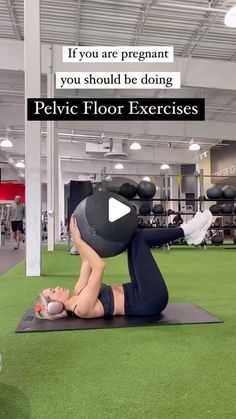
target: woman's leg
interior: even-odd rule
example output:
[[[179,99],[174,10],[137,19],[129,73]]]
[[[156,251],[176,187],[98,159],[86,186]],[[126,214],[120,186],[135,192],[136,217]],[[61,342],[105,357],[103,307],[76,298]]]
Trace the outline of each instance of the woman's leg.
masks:
[[[160,228],[146,229],[138,231],[137,232],[138,234],[141,233],[142,237],[149,245],[149,247],[159,246],[163,244],[166,244],[185,237],[184,231],[181,227],[178,227],[174,228]]]
[[[150,250],[150,247],[163,244],[184,237],[184,231],[180,228],[166,229],[141,230],[136,232],[128,248],[128,264],[132,285],[132,289],[134,305],[131,307],[127,307],[127,314],[145,315],[159,313],[164,309],[168,301],[168,291],[162,275]]]
[[[152,229],[138,230],[133,237],[128,249],[128,264],[129,272],[131,280],[140,285],[139,276],[139,272],[145,271],[145,276],[147,277],[147,269],[149,272],[149,264],[152,269],[157,269],[159,274],[161,274],[152,255],[150,251],[150,247],[161,245],[184,237],[184,233],[182,228],[173,228],[169,229]]]
[[[193,219],[181,227],[166,229],[152,229],[138,230],[133,237],[128,250],[128,263],[131,280],[131,284],[125,284],[124,288],[125,298],[125,313],[132,315],[144,315],[157,313],[162,311],[165,307],[168,301],[168,291],[166,285],[159,269],[151,253],[150,248],[154,246],[158,246],[185,237],[189,243],[197,244],[201,242],[206,233],[209,226],[212,220],[212,215],[208,210],[203,213],[197,213]]]
[[[138,230],[133,238],[133,241],[135,236],[141,237],[148,243],[149,247],[157,246],[171,242],[179,239],[184,237],[184,231],[180,228],[167,228],[161,229],[150,229]],[[128,249],[128,266],[131,279],[132,280],[136,281],[133,263],[134,251],[131,240],[131,243]]]

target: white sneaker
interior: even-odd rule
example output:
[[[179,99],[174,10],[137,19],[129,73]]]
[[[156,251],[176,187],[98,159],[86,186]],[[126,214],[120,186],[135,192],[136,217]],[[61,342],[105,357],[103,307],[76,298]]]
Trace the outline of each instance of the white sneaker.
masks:
[[[197,245],[201,243],[205,237],[206,234],[209,227],[211,226],[213,217],[212,218],[212,214],[209,210],[205,210],[205,211],[196,217],[194,222],[194,219],[190,221],[193,221],[192,225],[193,227],[195,223],[195,227],[193,232],[186,237],[187,241],[188,244],[192,244]]]
[[[186,222],[188,223],[183,223],[181,226],[184,231],[185,235],[185,237],[187,240],[189,236],[195,231],[196,227],[195,228],[196,221],[198,218],[202,216],[202,212],[198,211],[194,216],[193,218],[188,221]]]

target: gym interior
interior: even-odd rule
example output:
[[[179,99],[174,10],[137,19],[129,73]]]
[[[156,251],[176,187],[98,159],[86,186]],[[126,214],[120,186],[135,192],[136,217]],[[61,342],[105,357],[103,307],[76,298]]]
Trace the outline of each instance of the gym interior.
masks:
[[[101,418],[232,419],[236,417],[235,387],[236,305],[235,265],[236,245],[236,5],[235,0],[164,1],[148,0],[113,1],[108,0],[0,0],[0,214],[1,228],[0,251],[0,419],[66,418],[97,419]],[[128,206],[137,230],[172,228],[189,222],[198,211],[210,210],[213,218],[204,240],[198,245],[188,245],[185,238],[152,248],[152,253],[160,268],[169,290],[169,304],[190,304],[215,317],[216,321],[192,321],[186,316],[185,321],[172,324],[127,324],[120,326],[87,327],[85,319],[81,329],[44,330],[16,329],[27,311],[33,308],[37,294],[41,289],[61,286],[73,289],[80,273],[81,257],[71,239],[68,228],[70,217],[83,201],[104,192]],[[105,120],[54,120],[32,121],[27,118],[27,98],[94,99],[205,99],[205,120]],[[62,71],[133,71],[157,72],[178,70],[181,74],[181,89],[153,88],[56,88],[55,73]],[[125,48],[174,46],[174,63],[158,63],[147,61],[145,54],[128,57],[139,62],[107,63],[65,63],[62,59],[62,46],[92,47],[121,47]],[[123,238],[119,249],[113,249],[112,228],[107,235],[102,254],[106,263],[104,281],[107,285],[129,282],[127,262],[127,244]],[[10,215],[18,195],[26,213],[22,218],[22,231],[17,247]],[[94,225],[109,215],[96,199],[91,211]],[[133,223],[125,221],[125,215],[119,219],[118,236],[127,235]],[[47,320],[38,320],[37,325],[58,324]]]

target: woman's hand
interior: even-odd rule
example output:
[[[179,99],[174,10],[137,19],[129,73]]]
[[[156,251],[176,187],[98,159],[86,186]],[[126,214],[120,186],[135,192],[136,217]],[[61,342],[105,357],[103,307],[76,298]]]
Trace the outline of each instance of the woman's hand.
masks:
[[[70,233],[73,241],[76,241],[76,239],[81,239],[81,234],[78,227],[76,220],[72,214],[70,222]]]

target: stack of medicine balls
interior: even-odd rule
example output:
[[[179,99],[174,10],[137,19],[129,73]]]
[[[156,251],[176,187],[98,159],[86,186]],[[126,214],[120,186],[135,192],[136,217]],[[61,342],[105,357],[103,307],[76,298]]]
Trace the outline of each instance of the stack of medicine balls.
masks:
[[[124,183],[120,188],[120,194],[127,199],[133,199],[137,194],[141,198],[140,201],[141,204],[139,208],[139,215],[147,216],[151,214],[152,211],[154,215],[164,215],[165,211],[163,205],[159,204],[152,205],[152,203],[147,201],[154,197],[156,193],[156,188],[155,184],[149,181],[142,180],[136,187],[133,185],[128,183]]]
[[[236,197],[236,188],[231,185],[227,185],[221,188],[220,186],[215,185],[207,190],[207,197],[211,200],[220,201],[220,203],[212,204],[209,208],[213,216],[220,216],[218,215],[227,216],[231,216],[236,215],[236,205],[235,201]],[[223,243],[223,237],[217,234],[212,237],[212,243],[218,245]],[[236,242],[236,238],[234,238],[234,243]]]

